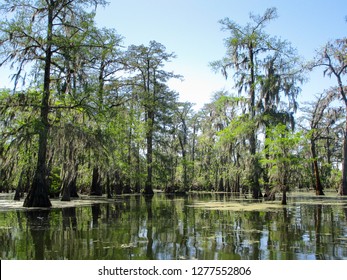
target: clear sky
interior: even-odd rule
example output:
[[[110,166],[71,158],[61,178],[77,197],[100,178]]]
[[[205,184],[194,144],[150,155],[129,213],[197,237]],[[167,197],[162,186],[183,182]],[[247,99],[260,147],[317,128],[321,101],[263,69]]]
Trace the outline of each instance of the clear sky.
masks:
[[[329,40],[347,36],[347,23],[345,19],[347,15],[347,0],[341,0],[184,0],[111,0],[109,6],[98,11],[97,22],[102,26],[115,28],[119,34],[125,37],[124,42],[126,46],[133,44],[148,44],[150,40],[155,40],[166,46],[168,52],[174,52],[178,57],[167,65],[168,69],[184,76],[184,82],[173,81],[168,85],[180,94],[181,100],[196,103],[199,107],[210,100],[212,93],[224,88],[232,91],[232,80],[227,81],[218,73],[214,73],[208,66],[209,62],[223,58],[225,51],[223,40],[229,34],[220,30],[219,20],[228,17],[241,25],[245,25],[249,21],[249,12],[262,15],[267,8],[276,7],[278,12],[278,18],[270,23],[266,30],[269,34],[280,37],[289,41],[305,59],[311,59],[314,55],[314,51],[320,48]],[[302,88],[300,100],[308,100],[315,94],[320,92],[329,87],[330,82],[328,78],[324,78],[320,70],[310,75],[310,79]]]
[[[312,58],[315,50],[320,48],[329,40],[347,36],[347,23],[345,19],[347,15],[347,0],[170,0],[109,0],[110,4],[105,8],[99,8],[97,12],[97,23],[102,27],[114,28],[118,33],[124,37],[124,46],[141,44],[148,45],[150,40],[155,40],[163,44],[169,52],[174,52],[178,57],[168,64],[166,68],[184,76],[184,81],[170,81],[169,86],[178,92],[182,101],[189,101],[195,103],[200,107],[209,100],[213,92],[223,89],[232,90],[232,80],[226,81],[221,74],[213,72],[209,67],[209,62],[220,59],[225,55],[225,49],[223,41],[229,34],[220,30],[219,20],[228,17],[241,25],[245,25],[249,20],[249,12],[262,15],[267,8],[277,7],[279,18],[268,24],[266,31],[270,34],[287,40],[297,49],[299,54],[306,59]],[[328,88],[331,83],[328,78],[324,78],[320,70],[310,75],[310,80],[303,86],[300,100],[309,100],[313,94],[319,93]],[[0,87],[5,86],[8,74],[0,68]]]

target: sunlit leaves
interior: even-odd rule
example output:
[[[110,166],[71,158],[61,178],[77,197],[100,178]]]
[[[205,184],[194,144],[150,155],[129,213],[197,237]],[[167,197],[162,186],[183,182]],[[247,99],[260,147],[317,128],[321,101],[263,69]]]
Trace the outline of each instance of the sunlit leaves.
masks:
[[[289,130],[287,126],[282,124],[277,125],[267,129],[267,136],[268,136],[265,140],[265,148],[263,152],[265,156],[261,159],[261,163],[268,166],[270,179],[272,186],[283,186],[287,187],[292,186],[296,187],[294,182],[290,181],[290,174],[294,171],[294,167],[298,164],[302,163],[303,159],[298,157],[298,153],[299,145],[302,140],[302,137],[300,132],[295,133]]]

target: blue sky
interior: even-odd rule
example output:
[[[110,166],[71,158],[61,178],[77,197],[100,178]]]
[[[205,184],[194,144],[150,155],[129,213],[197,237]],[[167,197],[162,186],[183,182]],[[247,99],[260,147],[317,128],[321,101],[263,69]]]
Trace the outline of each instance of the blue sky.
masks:
[[[320,48],[329,40],[347,36],[347,23],[345,19],[347,15],[347,0],[341,0],[183,0],[109,0],[110,4],[105,8],[98,8],[96,20],[100,27],[114,28],[118,33],[124,37],[124,47],[133,44],[148,44],[150,40],[155,40],[166,46],[168,52],[174,52],[178,57],[168,64],[166,68],[184,76],[184,81],[170,81],[169,86],[178,92],[182,101],[189,101],[195,103],[200,107],[209,100],[213,92],[223,89],[232,90],[232,80],[227,81],[218,73],[214,73],[209,66],[209,62],[223,58],[225,51],[223,40],[229,34],[220,30],[219,20],[228,17],[241,25],[245,25],[249,20],[249,13],[262,14],[268,7],[277,7],[279,17],[268,25],[266,31],[270,34],[288,40],[297,49],[299,54],[306,59],[312,58],[315,50]],[[310,79],[302,88],[300,100],[310,100],[313,95],[321,92],[335,82],[323,77],[321,69],[310,74]],[[0,88],[7,85],[6,78],[9,74],[0,69]]]
[[[288,40],[297,49],[299,54],[306,59],[311,59],[314,55],[314,51],[320,48],[329,40],[347,36],[347,23],[345,19],[347,15],[347,0],[341,0],[217,0],[177,0],[173,1],[161,0],[111,0],[106,9],[99,9],[97,19],[100,25],[116,29],[119,34],[125,37],[124,44],[127,46],[131,44],[143,44],[147,45],[150,40],[155,40],[166,46],[168,52],[174,52],[178,57],[167,65],[168,69],[184,76],[184,81],[170,81],[170,87],[178,92],[182,100],[197,103],[199,107],[210,100],[212,93],[221,89],[232,90],[232,80],[227,81],[219,74],[214,73],[208,66],[209,62],[222,58],[225,53],[223,39],[229,35],[220,30],[219,20],[228,17],[241,25],[245,25],[249,20],[249,13],[262,14],[268,7],[276,7],[279,17],[268,25],[266,31],[270,34]],[[333,83],[327,78],[323,78],[322,71],[318,70],[310,74],[310,79],[302,88],[300,100],[312,100],[312,95],[321,92]]]

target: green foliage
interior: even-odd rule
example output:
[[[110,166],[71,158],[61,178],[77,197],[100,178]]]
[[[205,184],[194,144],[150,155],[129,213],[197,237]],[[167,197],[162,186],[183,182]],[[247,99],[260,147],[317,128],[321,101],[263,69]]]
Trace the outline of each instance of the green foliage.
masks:
[[[332,169],[330,178],[328,178],[328,186],[331,188],[336,190],[337,192],[340,187],[342,174],[342,170],[334,169]]]
[[[104,5],[105,1],[56,1],[57,8],[72,4],[75,9],[57,9],[63,14],[55,19],[52,39],[46,38],[47,8],[43,1],[26,1],[34,4],[26,10],[20,10],[21,1],[5,1],[1,8],[4,16],[1,20],[0,35],[0,65],[7,64],[14,67],[14,90],[0,89],[0,171],[6,184],[16,187],[23,169],[28,178],[32,179],[37,160],[40,135],[48,128],[46,158],[50,171],[50,191],[52,195],[60,192],[61,186],[76,180],[78,190],[88,193],[92,179],[93,168],[97,167],[100,174],[99,182],[104,191],[109,188],[111,193],[127,191],[140,192],[149,181],[156,189],[176,191],[201,190],[214,191],[218,190],[231,191],[248,190],[259,184],[265,185],[270,184],[270,188],[311,187],[312,177],[309,140],[317,139],[317,157],[325,185],[335,187],[339,184],[338,176],[342,173],[336,168],[341,160],[342,110],[331,110],[328,103],[319,105],[331,113],[306,130],[307,119],[299,122],[299,129],[306,132],[294,132],[294,113],[296,109],[296,98],[300,90],[298,84],[304,79],[298,68],[298,56],[289,43],[265,33],[266,25],[278,16],[275,8],[268,9],[262,16],[250,15],[250,23],[241,26],[227,18],[221,21],[223,29],[229,33],[226,43],[226,55],[221,60],[211,63],[212,67],[227,76],[232,71],[236,94],[217,90],[211,102],[195,113],[192,103],[178,101],[178,94],[168,87],[169,80],[180,76],[166,70],[166,64],[176,57],[173,53],[167,52],[165,46],[153,40],[147,45],[130,45],[125,52],[122,47],[122,37],[112,29],[98,28],[94,22],[95,12],[85,8],[92,3]],[[40,119],[44,89],[44,50],[49,43],[53,47],[49,84],[47,124]],[[19,81],[25,81],[21,91],[17,90]],[[8,10],[12,3],[15,10]],[[337,46],[343,46],[342,40]],[[10,16],[17,14],[17,19]]]
[[[282,188],[297,187],[295,180],[292,180],[292,176],[297,170],[297,166],[303,163],[304,159],[299,157],[298,152],[299,146],[302,140],[302,135],[300,132],[294,133],[290,131],[286,125],[280,124],[267,129],[267,137],[265,140],[265,148],[263,152],[263,157],[260,162],[268,169],[271,187],[275,189],[280,188],[282,191]]]
[[[254,121],[250,119],[248,114],[243,114],[243,115],[235,117],[231,122],[228,127],[221,131],[217,134],[220,138],[221,143],[222,142],[227,141],[234,142],[238,140],[238,139],[247,138],[254,130],[256,125]]]
[[[49,195],[52,197],[58,197],[60,193],[62,184],[62,181],[60,177],[61,171],[62,170],[58,167],[54,167],[52,171],[50,173],[49,179],[50,183],[49,188]]]

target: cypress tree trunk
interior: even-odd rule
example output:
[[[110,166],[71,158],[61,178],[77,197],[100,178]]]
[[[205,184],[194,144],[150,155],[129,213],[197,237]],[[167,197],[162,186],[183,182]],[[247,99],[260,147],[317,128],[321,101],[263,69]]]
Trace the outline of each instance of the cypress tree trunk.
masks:
[[[342,170],[342,182],[340,186],[339,193],[339,195],[347,195],[347,115],[346,113],[345,129],[344,133],[343,146],[343,151]],[[347,103],[346,105],[346,111],[347,109]]]
[[[153,161],[153,129],[154,115],[154,111],[150,110],[149,111],[147,115],[148,116],[147,121],[148,126],[146,135],[147,149],[147,159],[146,157],[147,163],[147,178],[145,184],[144,194],[147,195],[152,195],[154,194],[153,190],[152,181],[152,176],[153,169],[152,165]]]
[[[98,167],[94,167],[93,169],[92,182],[91,188],[90,195],[101,196],[102,194],[101,180],[99,172],[99,168]]]
[[[261,194],[259,180],[259,170],[258,166],[259,166],[258,160],[256,157],[256,150],[257,140],[256,133],[255,129],[251,132],[249,141],[250,143],[250,153],[252,158],[251,160],[251,164],[250,168],[251,172],[250,176],[250,180],[252,191],[252,196],[256,199],[262,196]],[[255,119],[255,84],[256,86],[255,76],[253,44],[252,42],[249,46],[249,55],[250,63],[249,61],[250,73],[249,91],[250,101],[250,117],[252,121]]]
[[[70,195],[71,198],[78,198],[79,196],[77,192],[77,177],[78,167],[78,163],[75,163],[74,168],[74,173],[69,185]]]
[[[141,168],[140,163],[141,165],[140,157],[140,153],[138,145],[136,148],[136,171],[135,188],[135,193],[140,193],[141,191],[141,183],[140,178]]]
[[[37,164],[32,184],[23,205],[25,207],[51,207],[51,203],[49,199],[47,176],[48,176],[46,162],[47,147],[49,128],[49,122],[48,118],[49,110],[50,84],[51,82],[50,75],[52,56],[53,23],[53,7],[51,4],[48,8],[47,44],[45,55],[44,80],[44,85],[41,103],[39,136],[39,146],[38,151]]]
[[[111,175],[107,174],[106,181],[106,188],[107,198],[110,199],[112,198],[112,192],[111,187],[110,176]]]
[[[75,167],[74,160],[75,156],[74,154],[73,139],[71,139],[68,144],[68,145],[69,146],[65,145],[65,150],[64,155],[67,151],[68,153],[68,157],[64,156],[66,161],[63,166],[64,174],[62,182],[62,191],[61,189],[62,196],[61,201],[70,201],[71,199],[71,188],[74,180],[75,174],[74,175]]]
[[[319,171],[317,159],[316,148],[315,143],[313,139],[311,139],[311,150],[313,161],[314,175],[315,179],[315,183],[316,195],[324,195],[323,188],[321,183]]]
[[[263,175],[264,187],[265,191],[264,198],[265,196],[267,200],[271,200],[272,199],[271,194],[270,186],[269,171],[269,166],[266,162]],[[266,144],[265,145],[265,159],[268,160],[269,160],[268,144]],[[265,131],[265,143],[266,143],[268,138],[268,135]]]
[[[17,186],[14,198],[15,201],[19,201],[20,200],[23,189],[23,177],[25,176],[25,172],[24,167],[21,172],[19,180]]]
[[[128,150],[127,161],[128,167],[128,169],[129,167],[127,176],[125,179],[125,183],[123,193],[128,194],[132,193],[131,188],[131,184],[132,182],[130,173],[132,173],[132,168],[131,170],[132,162],[132,129],[130,125],[129,129],[128,138],[128,144],[127,142]],[[131,106],[132,107],[132,103]],[[132,110],[132,108],[130,109]]]
[[[67,171],[64,176],[62,186],[62,196],[61,201],[69,201],[71,200],[70,196],[70,192],[69,185],[70,187],[70,182],[72,179],[72,175],[70,170],[67,170]]]
[[[287,192],[287,188],[285,187],[284,186],[282,193],[282,199],[281,204],[283,205],[287,205],[287,194],[286,196]]]
[[[288,175],[289,177],[287,170],[284,170],[283,178],[282,183],[283,181],[282,188],[282,200],[281,204],[283,205],[287,205],[287,197],[288,185],[287,187],[288,181]]]
[[[220,177],[218,188],[219,193],[220,192],[223,192],[224,190],[224,181],[222,177]]]
[[[123,187],[122,185],[120,176],[118,171],[116,171],[115,174],[115,191],[116,195],[121,195],[123,192]]]

